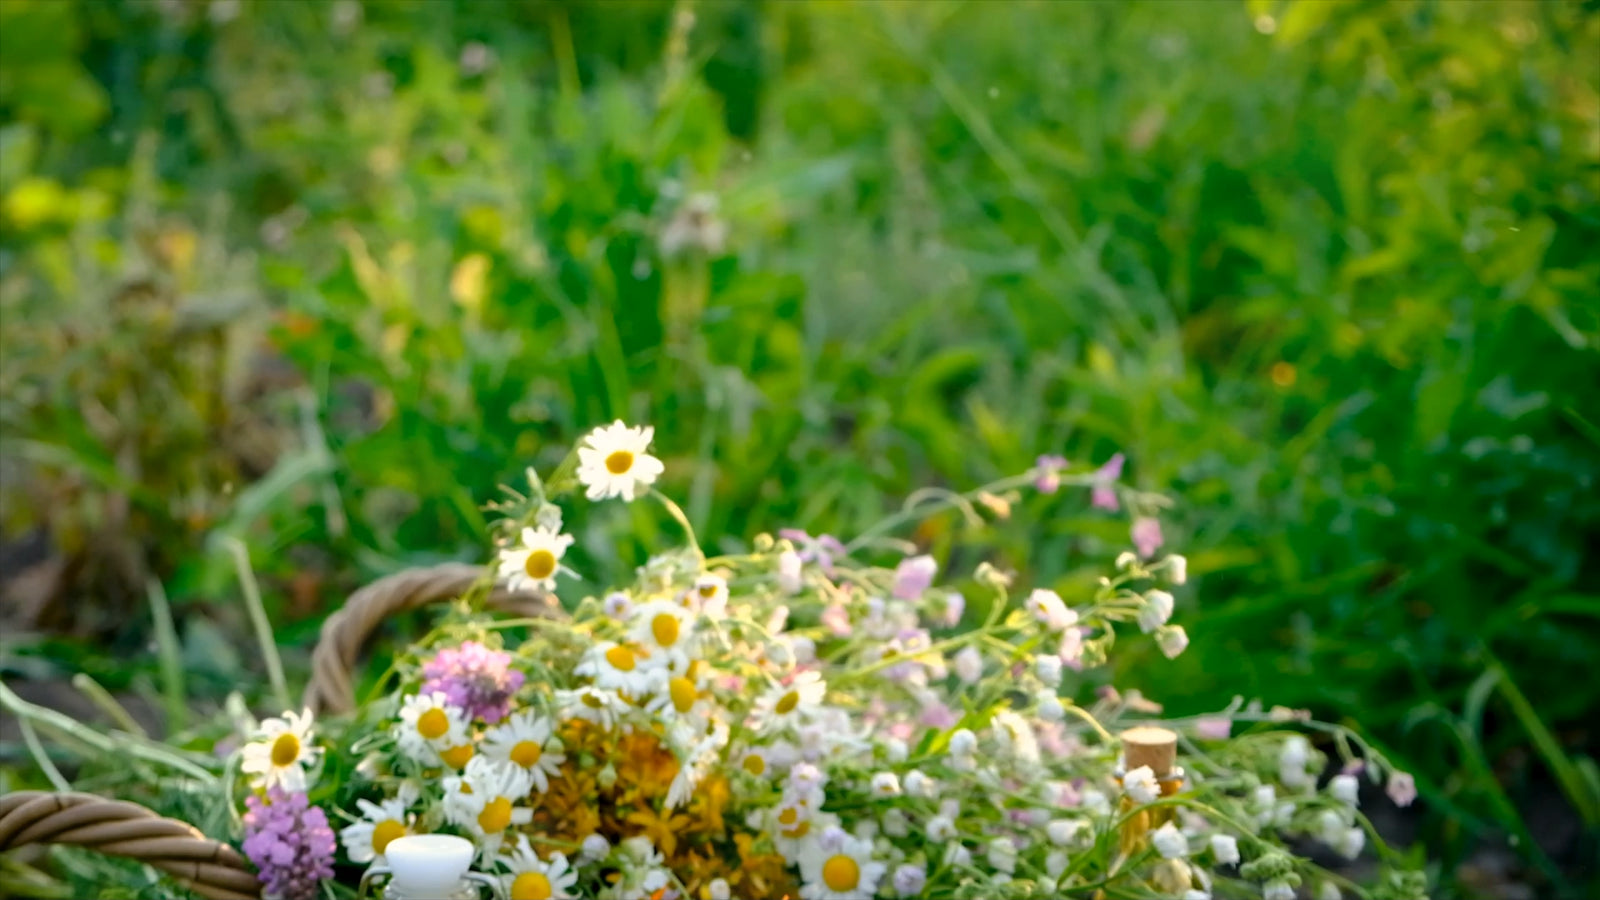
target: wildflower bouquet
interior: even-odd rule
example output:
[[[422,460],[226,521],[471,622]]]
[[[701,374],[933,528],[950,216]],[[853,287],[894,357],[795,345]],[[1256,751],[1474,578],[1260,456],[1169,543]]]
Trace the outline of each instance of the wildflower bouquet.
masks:
[[[663,467],[649,452],[652,431],[616,423],[592,433],[548,480],[529,470],[529,489],[496,506],[495,565],[452,616],[395,662],[386,690],[350,717],[313,723],[308,711],[261,723],[233,761],[244,778],[243,847],[271,896],[313,898],[341,864],[383,864],[389,844],[406,834],[445,833],[466,837],[511,900],[935,897],[1299,897],[1422,898],[1422,875],[1390,868],[1376,884],[1356,885],[1290,851],[1314,839],[1353,859],[1375,835],[1357,805],[1360,780],[1385,783],[1395,801],[1410,802],[1411,784],[1354,734],[1287,711],[1237,703],[1216,715],[1169,721],[1145,698],[1104,688],[1087,699],[1085,671],[1105,664],[1120,635],[1147,634],[1171,658],[1188,644],[1168,589],[1187,581],[1185,557],[1160,554],[1159,499],[1119,485],[1120,460],[1076,474],[1059,457],[971,494],[937,493],[852,543],[790,530],[757,538],[751,553],[707,557],[677,507],[651,487]],[[1045,587],[1015,591],[1011,575],[981,563],[963,593],[940,586],[933,557],[898,553],[883,566],[880,535],[930,509],[1005,512],[1020,490],[1054,491],[1085,486],[1096,508],[1133,511],[1130,544],[1092,594],[1064,597]],[[559,500],[581,493],[589,501],[655,499],[687,532],[687,545],[652,557],[630,583],[602,596],[566,597],[571,617],[491,620],[480,609],[493,585],[561,594],[570,545]],[[1305,734],[1329,735],[1344,768],[1319,788],[1326,761]],[[1395,855],[1373,840],[1387,867]]]

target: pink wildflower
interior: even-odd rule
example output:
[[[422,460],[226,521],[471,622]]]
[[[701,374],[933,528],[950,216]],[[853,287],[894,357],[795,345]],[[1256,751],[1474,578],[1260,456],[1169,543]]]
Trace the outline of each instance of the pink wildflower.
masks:
[[[1116,493],[1112,485],[1121,477],[1125,460],[1124,455],[1120,452],[1115,454],[1095,472],[1095,482],[1091,496],[1091,503],[1093,507],[1115,512],[1120,508]]]

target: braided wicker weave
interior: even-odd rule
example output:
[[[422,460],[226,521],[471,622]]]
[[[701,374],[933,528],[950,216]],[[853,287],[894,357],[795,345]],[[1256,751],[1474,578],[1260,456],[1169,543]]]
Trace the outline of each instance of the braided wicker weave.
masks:
[[[380,624],[390,616],[434,602],[452,600],[469,590],[486,573],[482,567],[452,562],[427,568],[411,569],[383,578],[354,592],[343,608],[326,618],[312,658],[312,675],[304,695],[304,704],[318,714],[351,712],[355,707],[352,671],[363,647]],[[487,599],[489,607],[524,616],[560,616],[561,611],[548,595],[515,593],[496,588]]]
[[[160,816],[140,805],[76,792],[19,791],[0,797],[0,852],[31,844],[71,844],[141,861],[167,873],[198,894],[213,900],[259,900],[260,886],[249,862],[229,845],[206,837],[191,825]],[[319,713],[344,713],[354,709],[352,670],[366,642],[387,617],[431,603],[455,599],[476,585],[485,572],[483,568],[459,563],[401,571],[362,588],[325,621],[313,657],[313,673],[304,696],[304,704]],[[523,616],[560,616],[562,612],[549,596],[511,592],[496,588],[487,599],[491,608]]]
[[[249,863],[231,846],[204,836],[195,827],[159,815],[137,804],[104,799],[90,794],[67,792],[19,791],[0,797],[0,852],[35,843],[73,844],[108,854],[136,859],[165,872],[196,893],[213,900],[258,900],[261,888]]]

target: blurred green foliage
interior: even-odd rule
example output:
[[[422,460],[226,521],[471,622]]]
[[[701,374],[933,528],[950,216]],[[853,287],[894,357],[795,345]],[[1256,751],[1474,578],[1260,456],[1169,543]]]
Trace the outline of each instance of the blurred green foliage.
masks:
[[[240,660],[207,663],[243,620],[221,534],[247,539],[289,643],[305,642],[343,589],[410,563],[482,556],[483,504],[528,464],[549,468],[586,429],[614,418],[655,424],[668,480],[699,531],[735,542],[786,525],[850,534],[926,483],[970,486],[1056,451],[1087,467],[1123,450],[1133,483],[1179,497],[1165,524],[1198,581],[1179,609],[1195,643],[1176,663],[1126,656],[1122,680],[1185,712],[1245,694],[1355,720],[1416,770],[1433,812],[1429,849],[1451,870],[1491,828],[1512,835],[1542,878],[1596,850],[1595,659],[1599,653],[1600,391],[1600,14],[1593,3],[1318,2],[1180,3],[301,3],[0,1],[0,272],[3,525],[9,541],[43,527],[72,619],[115,623],[118,653],[143,652],[146,577],[168,584],[195,671],[225,684]],[[1065,589],[1127,543],[1127,525],[1066,496],[1028,500],[1028,514],[982,538],[1006,564]],[[613,573],[638,561],[660,519],[614,506],[575,517],[582,570]],[[1587,830],[1574,846],[1538,839],[1522,813],[1555,796]],[[915,535],[944,554],[961,523],[951,519]]]

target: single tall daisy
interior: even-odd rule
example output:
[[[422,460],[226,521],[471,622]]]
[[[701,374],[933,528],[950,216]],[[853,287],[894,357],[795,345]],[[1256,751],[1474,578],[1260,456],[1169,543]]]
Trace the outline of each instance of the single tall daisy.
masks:
[[[501,549],[498,554],[498,575],[512,591],[536,591],[553,592],[556,587],[557,573],[572,574],[560,565],[560,561],[575,539],[571,535],[561,534],[558,528],[526,527],[522,529],[520,544]]]
[[[611,425],[598,428],[587,436],[578,448],[579,462],[577,477],[585,487],[588,500],[598,500],[619,496],[630,503],[639,491],[650,486],[665,469],[661,461],[647,452],[653,436],[653,427],[630,427],[618,420]]]
[[[242,753],[241,772],[252,775],[252,786],[267,789],[278,786],[289,792],[302,792],[306,786],[304,767],[315,759],[318,751],[310,745],[313,716],[308,708],[299,713],[288,712],[281,718],[269,718],[262,722],[255,740],[244,746]]]

